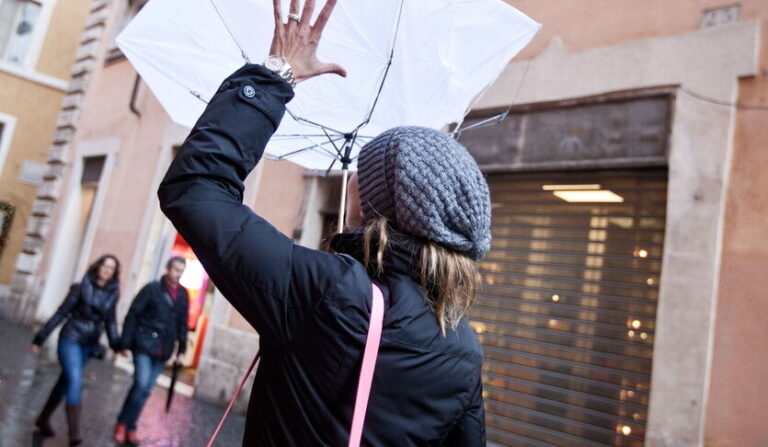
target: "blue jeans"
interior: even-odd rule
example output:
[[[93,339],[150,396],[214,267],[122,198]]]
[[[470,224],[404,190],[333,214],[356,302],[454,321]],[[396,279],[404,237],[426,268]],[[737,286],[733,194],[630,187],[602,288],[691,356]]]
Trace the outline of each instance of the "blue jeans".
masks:
[[[138,419],[156,381],[164,366],[164,361],[149,356],[144,354],[138,354],[134,352],[133,357],[135,370],[133,384],[127,396],[117,420],[118,422],[126,425],[129,431],[135,431]]]
[[[65,396],[67,405],[79,405],[81,401],[83,377],[83,371],[84,367],[90,359],[92,348],[89,346],[82,345],[75,341],[60,337],[58,343],[58,358],[62,368],[62,371],[54,388],[53,394]]]

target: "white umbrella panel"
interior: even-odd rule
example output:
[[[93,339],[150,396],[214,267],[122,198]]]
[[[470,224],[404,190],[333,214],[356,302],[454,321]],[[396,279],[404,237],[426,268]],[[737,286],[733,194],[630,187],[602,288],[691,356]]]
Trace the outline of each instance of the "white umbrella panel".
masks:
[[[460,123],[476,98],[494,81],[510,61],[535,35],[540,25],[501,0],[339,0],[325,29],[317,53],[321,60],[338,63],[348,71],[346,78],[330,75],[316,77],[296,85],[296,96],[288,106],[288,113],[265,150],[272,159],[289,159],[310,169],[324,170],[334,168],[353,169],[360,146],[382,132],[395,126],[412,125],[441,129],[452,123]],[[246,62],[259,63],[267,58],[274,28],[272,2],[265,0],[151,0],[115,40],[176,124],[192,127],[223,80]],[[288,0],[282,0],[283,17],[287,17]],[[315,15],[321,11],[325,1],[317,0]]]

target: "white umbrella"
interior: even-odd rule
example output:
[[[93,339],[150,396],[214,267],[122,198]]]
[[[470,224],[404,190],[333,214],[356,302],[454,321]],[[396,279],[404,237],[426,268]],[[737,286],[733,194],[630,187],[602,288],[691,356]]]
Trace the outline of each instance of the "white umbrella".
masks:
[[[404,125],[416,125],[440,129],[451,123],[460,123],[474,101],[499,75],[511,59],[533,38],[540,25],[501,0],[341,0],[337,4],[323,34],[317,53],[321,60],[341,64],[348,72],[346,79],[331,74],[312,78],[297,85],[295,98],[288,104],[288,113],[265,150],[274,159],[287,158],[310,169],[326,169],[354,167],[355,158],[362,144],[389,128]],[[191,128],[223,80],[246,62],[260,63],[267,57],[274,28],[272,4],[269,0],[151,0],[117,38],[117,43],[175,122]],[[321,11],[325,1],[319,0],[315,9],[315,16]],[[283,0],[283,17],[287,17],[288,0]]]

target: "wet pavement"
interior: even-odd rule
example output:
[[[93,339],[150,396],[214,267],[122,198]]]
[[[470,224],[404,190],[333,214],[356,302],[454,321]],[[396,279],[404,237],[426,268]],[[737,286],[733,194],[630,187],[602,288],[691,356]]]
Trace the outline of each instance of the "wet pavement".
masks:
[[[58,408],[51,419],[56,437],[43,440],[34,435],[33,423],[60,373],[59,363],[42,360],[28,351],[33,334],[30,328],[0,318],[0,447],[35,446],[56,447],[67,446],[67,426],[63,405]],[[187,447],[205,446],[224,409],[179,394],[175,395],[170,413],[166,415],[164,408],[167,390],[156,386],[144,409],[139,423],[138,432],[144,439],[141,446],[156,447],[174,446]],[[90,360],[85,370],[81,429],[84,441],[83,447],[118,446],[111,438],[117,414],[130,386],[131,380],[130,374],[114,366],[110,361]],[[244,416],[230,415],[217,439],[216,446],[241,446],[244,426]],[[45,344],[55,345],[56,337],[51,337]]]

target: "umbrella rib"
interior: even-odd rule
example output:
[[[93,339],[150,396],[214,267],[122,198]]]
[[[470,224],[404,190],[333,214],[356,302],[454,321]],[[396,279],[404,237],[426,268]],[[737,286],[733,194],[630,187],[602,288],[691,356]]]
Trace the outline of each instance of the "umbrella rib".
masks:
[[[310,137],[322,137],[327,136],[325,137],[332,138],[326,133],[324,134],[276,134],[271,138],[292,139],[296,139]]]
[[[286,108],[286,110],[291,117],[291,118],[300,123],[326,130],[326,129],[338,134],[343,135],[345,132],[340,131],[324,125],[315,122],[299,116],[295,115],[290,109]]]
[[[393,61],[394,53],[401,22],[404,4],[404,0],[401,0],[393,38],[389,56],[386,68],[370,110],[364,121],[355,128],[350,134],[355,134],[359,129],[368,124],[377,105]],[[297,122],[317,127],[325,131],[326,129],[338,134],[345,134],[345,133],[302,117],[295,115],[290,109],[286,108],[289,115]]]
[[[235,37],[224,18],[214,0],[210,0],[210,2],[227,31],[236,45],[240,51],[242,56],[246,63],[251,63],[250,60],[244,50]]]
[[[334,141],[342,138],[343,137],[338,137],[334,140],[335,139],[329,137],[329,141],[324,142],[319,144],[307,136],[305,139],[310,142],[314,144],[313,148],[316,148],[335,159],[336,159],[336,155],[334,154],[329,150],[323,147],[323,145],[330,143],[335,147],[335,145]]]
[[[327,170],[326,171],[324,175],[325,176],[327,177],[332,169],[334,165],[338,160],[336,160],[334,159],[331,163]]]
[[[196,91],[188,89],[189,93],[207,105],[208,103],[209,102],[204,99],[203,99],[200,93]]]
[[[339,159],[343,158],[343,154],[342,154],[340,149],[336,145],[334,139],[329,135],[325,129],[322,129],[325,134],[325,135],[331,143],[336,151],[337,155],[338,155]],[[333,165],[332,163],[330,168],[329,166],[329,171]]]
[[[325,150],[322,146],[324,144],[328,144],[328,142],[318,144],[310,140],[308,140],[314,144],[277,156],[266,155],[265,157],[271,160],[281,160],[291,156],[299,154],[313,149],[317,147],[322,149],[325,154],[330,156],[335,159],[335,155]],[[334,139],[336,140],[341,139],[341,137]]]
[[[488,118],[478,122],[472,124],[466,127],[451,132],[450,136],[460,136],[463,132],[474,129],[486,127],[490,125],[497,124],[506,118],[508,113],[506,111]]]
[[[266,159],[267,158],[271,160],[281,160],[285,159],[290,156],[299,154],[307,151],[313,148],[315,146],[313,145],[311,146],[303,147],[303,148],[283,154],[278,156],[266,155]]]
[[[503,113],[479,122],[471,124],[465,128],[460,128],[464,120],[457,125],[457,127],[450,135],[456,138],[460,137],[462,132],[477,128],[485,127],[492,124],[497,124],[504,120],[509,114],[513,106],[515,105],[523,84],[527,76],[531,62],[530,58],[525,65],[524,71],[515,93],[508,107]],[[478,100],[490,86],[490,84],[477,96]],[[468,107],[464,115],[464,119],[470,112],[472,107]]]
[[[369,123],[372,117],[372,115],[376,107],[392,64],[396,44],[401,22],[404,0],[401,0],[396,24],[388,61],[374,101],[368,114],[365,120],[355,128],[355,132]]]

